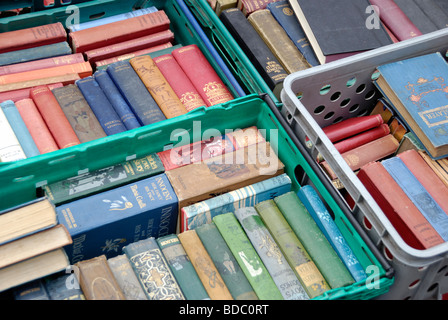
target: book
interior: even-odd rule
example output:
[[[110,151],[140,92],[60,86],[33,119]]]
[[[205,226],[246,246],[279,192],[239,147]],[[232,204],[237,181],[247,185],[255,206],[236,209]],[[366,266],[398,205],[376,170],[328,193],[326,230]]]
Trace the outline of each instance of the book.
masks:
[[[22,301],[34,301],[32,300],[38,301],[51,300],[42,279],[37,279],[24,284],[18,286],[12,289],[13,293],[14,300]]]
[[[56,99],[53,94],[47,86],[41,86],[31,89],[30,96],[33,100],[39,112],[40,113],[57,144],[59,149],[61,149],[80,144],[81,143]]]
[[[26,90],[29,92],[27,97],[23,96],[22,99],[30,97],[29,91],[34,87],[45,85],[52,87],[56,86],[60,84],[62,85],[66,85],[75,83],[75,81],[80,79],[79,74],[75,73],[69,73],[65,74],[52,76],[45,76],[41,78],[10,83],[8,84],[0,85],[0,93],[8,94],[13,91]]]
[[[94,78],[108,99],[110,103],[123,123],[127,130],[130,130],[141,127],[141,126],[138,120],[128,104],[109,75],[105,70],[99,70],[94,73]]]
[[[399,146],[399,147],[394,155],[398,155],[403,152],[410,150],[418,150],[416,151],[424,150],[424,148],[420,141],[415,137],[414,133],[410,132],[406,132],[408,133],[404,134]]]
[[[76,85],[79,89],[90,107],[107,136],[108,136],[127,131],[127,129],[123,123],[107,97],[93,76],[90,76],[76,81]]]
[[[235,210],[234,213],[244,230],[247,236],[263,262],[265,266],[281,293],[285,300],[309,300],[308,295],[277,244],[258,214],[254,207],[246,207]]]
[[[375,83],[382,93],[391,101],[393,109],[396,110],[399,116],[422,143],[430,156],[434,158],[442,158],[448,156],[448,137],[445,126],[446,126],[445,115],[447,111],[445,91],[445,77],[448,73],[448,66],[445,60],[440,53],[434,53],[421,56],[379,66],[378,69],[380,74]]]
[[[394,0],[370,0],[370,3],[379,11],[378,15],[382,21],[394,35],[400,41],[413,38],[422,35],[422,33],[409,18],[400,8]]]
[[[0,145],[0,162],[5,162],[16,161],[26,159],[26,156],[24,151],[20,144],[20,143],[11,125],[5,115],[2,108],[0,108],[0,132],[2,137]]]
[[[176,60],[200,94],[202,98],[206,103],[207,107],[223,103],[234,99],[233,98],[232,94],[218,75],[197,45],[192,44],[173,50],[172,54]]]
[[[8,52],[45,45],[61,42],[66,40],[67,34],[65,29],[60,22],[35,27],[22,29],[14,31],[5,32],[0,35],[0,53]]]
[[[350,273],[312,217],[304,205],[295,192],[291,191],[274,198],[275,203],[294,232],[327,282],[331,289],[344,287],[353,284],[354,280]]]
[[[28,158],[33,157],[39,155],[40,153],[27,127],[14,102],[10,100],[0,103],[0,106],[16,137],[27,159]]]
[[[40,153],[43,154],[54,151],[59,149],[55,141],[44,120],[38,110],[33,100],[29,98],[16,101],[15,104],[37,147]]]
[[[165,54],[154,58],[153,60],[157,67],[163,75],[168,82],[187,111],[187,112],[202,106],[206,106],[206,104],[190,80],[177,62],[171,54]]]
[[[141,16],[134,17],[104,25],[69,33],[69,40],[75,54],[79,52],[83,53],[90,50],[125,41],[133,38],[137,38],[145,35],[169,29],[170,21],[164,10],[158,10],[158,11],[145,14]]]
[[[220,16],[221,21],[250,60],[263,79],[276,97],[280,97],[280,93],[283,87],[283,82],[288,74],[267,45],[247,19],[243,13],[238,8],[232,8],[223,11]]]
[[[265,9],[269,3],[276,2],[276,0],[238,0],[237,4],[237,8],[246,16],[248,16],[253,13],[260,10]]]
[[[126,300],[148,300],[139,281],[126,255],[124,253],[106,260],[108,265],[120,288],[121,289]]]
[[[437,4],[437,3],[431,0],[413,0],[409,1],[397,0],[393,0],[396,4],[403,12],[413,23],[423,35],[432,32],[448,27],[448,14],[443,11]]]
[[[77,262],[74,266],[78,269],[77,275],[80,286],[85,296],[86,300],[125,300],[125,297],[114,276],[110,268],[104,255],[101,255],[90,259]]]
[[[309,298],[312,299],[322,294],[330,289],[326,281],[310,257],[303,245],[297,237],[278,208],[273,200],[266,200],[255,205],[254,207],[276,242],[302,285]]]
[[[212,220],[210,223],[204,224],[195,229],[196,233],[213,262],[232,296],[236,300],[258,300],[258,298],[249,282],[224,239],[215,225]]]
[[[316,66],[320,64],[299,22],[293,11],[289,1],[284,0],[282,1],[277,1],[269,3],[266,8],[270,11],[272,15],[285,31],[291,40],[302,54],[305,59],[309,64],[311,66]]]
[[[372,114],[374,115],[363,116],[359,117],[349,118],[340,122],[326,126],[327,127],[322,128],[323,131],[330,140],[330,141],[334,143],[356,135],[366,131],[377,127],[384,123],[384,121],[381,114]]]
[[[441,160],[434,160],[429,157],[426,153],[426,152],[419,150],[418,152],[423,159],[424,159],[427,164],[436,174],[445,185],[448,186],[448,169],[447,169],[442,165]]]
[[[42,187],[47,197],[54,205],[58,205],[69,202],[91,195],[118,187],[145,178],[161,174],[164,172],[163,166],[156,154],[150,154],[143,157],[119,163],[106,167],[76,175],[63,180],[47,184]]]
[[[19,64],[29,62],[36,62],[47,58],[63,56],[68,55],[72,53],[71,48],[66,41],[58,43],[32,48],[9,52],[0,54],[0,66],[7,67],[11,66],[15,64]],[[35,70],[34,68],[29,70]]]
[[[380,24],[372,26],[367,26],[367,18],[366,11],[372,3],[367,0],[321,0],[317,1],[291,0],[290,4],[310,43],[320,63],[322,64],[361,52],[381,47],[393,43],[384,27]],[[374,17],[379,20],[378,16]]]
[[[291,178],[285,173],[278,176],[267,179],[239,189],[204,200],[182,208],[181,211],[181,231],[195,229],[205,224],[211,223],[214,217],[220,214],[231,212],[235,212],[236,209],[253,206],[257,203],[265,200],[272,199],[291,190]]]
[[[65,300],[69,301],[80,300],[85,300],[85,296],[80,287],[79,283],[75,274],[73,273],[69,273],[67,274],[56,274],[45,277],[42,281],[48,294],[50,300]]]
[[[265,42],[288,74],[307,69],[311,66],[309,64],[305,59],[301,52],[297,48],[288,36],[285,31],[274,18],[268,9],[261,9],[249,15],[247,19]]]
[[[341,232],[332,218],[329,212],[312,185],[306,185],[299,188],[298,195],[300,199],[305,206],[312,217],[343,262],[356,282],[365,280],[367,277],[366,272],[350,246],[350,245]]]
[[[209,296],[200,279],[193,265],[183,247],[176,233],[158,238],[157,242],[162,252],[165,257],[170,268],[182,291],[187,301],[188,300],[209,300]]]
[[[136,72],[164,114],[167,119],[173,118],[181,115],[187,113],[186,109],[167,80],[160,71],[150,56],[146,55],[133,58],[129,61]]]
[[[223,11],[232,8],[236,8],[237,6],[237,0],[218,0],[216,1],[215,12],[216,14],[219,18]]]
[[[106,134],[94,113],[77,85],[73,84],[53,89],[52,92],[75,132],[81,143],[98,139],[106,136]]]
[[[186,300],[173,274],[170,269],[166,260],[154,237],[150,237],[127,245],[123,249],[140,282],[146,295],[149,300]]]
[[[252,287],[254,291],[260,300],[284,300],[282,295],[262,261],[244,231],[234,214],[235,213],[227,213],[214,217],[213,221],[224,239]]]
[[[165,120],[166,118],[137,74],[128,61],[120,61],[108,66],[107,71],[122,95],[139,121],[141,125],[147,125]]]

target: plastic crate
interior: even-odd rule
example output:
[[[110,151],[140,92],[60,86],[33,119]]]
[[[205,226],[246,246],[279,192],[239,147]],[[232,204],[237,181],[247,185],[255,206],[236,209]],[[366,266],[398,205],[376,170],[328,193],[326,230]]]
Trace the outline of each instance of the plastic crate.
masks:
[[[285,79],[281,99],[283,103],[281,113],[298,140],[303,144],[308,137],[313,146],[307,150],[314,160],[319,152],[323,155],[337,175],[354,201],[353,215],[395,270],[395,281],[389,292],[382,296],[383,299],[440,299],[443,293],[448,292],[448,242],[425,250],[417,250],[407,245],[391,224],[377,204],[323,132],[322,128],[336,121],[366,114],[371,110],[381,95],[376,89],[372,81],[377,76],[376,66],[438,51],[444,55],[448,47],[448,29],[445,29],[387,46],[334,62],[290,75]]]

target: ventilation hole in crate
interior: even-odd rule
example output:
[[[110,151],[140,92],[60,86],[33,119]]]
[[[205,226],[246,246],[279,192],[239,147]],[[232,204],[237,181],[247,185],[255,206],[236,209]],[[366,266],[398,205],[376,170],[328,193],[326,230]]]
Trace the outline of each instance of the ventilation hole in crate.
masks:
[[[350,106],[349,112],[351,113],[356,112],[359,108],[359,104],[354,104],[351,108]]]
[[[368,111],[367,109],[363,109],[358,112],[358,116],[363,116],[367,115]]]
[[[326,95],[331,89],[331,85],[324,85],[320,90],[320,94],[322,95]]]
[[[448,268],[446,265],[442,267],[438,270],[438,274],[439,273],[445,272]]]
[[[329,120],[333,117],[335,113],[332,111],[328,113],[324,116],[324,120]]]
[[[366,88],[366,85],[365,84],[361,84],[361,85],[357,87],[356,92],[357,94],[361,94]]]
[[[421,266],[423,267],[419,267],[418,270],[420,272],[425,272],[425,271],[427,268],[427,266]]]
[[[333,102],[337,101],[341,96],[341,92],[338,91],[331,95],[330,100]]]
[[[297,165],[294,169],[294,175],[296,180],[301,186],[306,184],[307,179],[307,175],[306,172],[301,165]]]
[[[46,0],[48,1],[45,1],[43,2],[45,7],[53,7],[55,3],[55,2],[54,0],[50,1]]]
[[[333,120],[333,124],[340,122],[344,119],[341,115],[340,117],[337,117],[337,118]]]
[[[374,91],[376,90],[372,90],[368,92],[365,96],[365,100],[369,100],[373,98],[374,97],[376,92]]]
[[[322,114],[325,109],[325,106],[323,105],[322,105],[318,106],[318,107],[314,109],[314,114],[317,115]]]
[[[367,230],[371,230],[372,228],[372,226],[369,220],[365,217],[364,216],[363,222],[364,226]]]
[[[293,119],[292,113],[291,115],[288,111],[287,116],[287,120],[290,121],[291,121],[292,117]]]
[[[371,79],[374,81],[378,79],[380,75],[380,72],[377,70],[372,74]]]
[[[439,285],[438,283],[436,283],[432,284],[428,289],[427,292],[431,292],[438,289]]]
[[[357,80],[356,77],[354,77],[350,78],[347,82],[346,85],[348,88],[353,87],[356,83]]]
[[[303,98],[303,92],[300,92],[296,94],[297,99],[300,100]]]
[[[420,284],[420,279],[418,279],[414,281],[409,284],[408,288],[411,289],[415,288],[416,287]]]
[[[390,261],[394,260],[393,259],[393,256],[391,252],[389,251],[387,247],[384,247],[383,252],[386,258]]]
[[[347,107],[350,103],[351,99],[349,98],[344,99],[341,103],[340,106],[342,108],[343,108]]]

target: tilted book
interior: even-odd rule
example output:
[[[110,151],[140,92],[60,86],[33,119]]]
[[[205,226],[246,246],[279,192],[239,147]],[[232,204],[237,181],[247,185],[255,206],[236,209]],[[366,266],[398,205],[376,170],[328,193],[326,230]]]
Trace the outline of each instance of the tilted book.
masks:
[[[26,158],[25,152],[21,146],[19,141],[4,113],[1,107],[0,110],[0,131],[2,139],[0,145],[0,162],[5,162],[21,160]]]
[[[109,258],[119,254],[123,246],[136,241],[150,237],[158,237],[175,232],[178,212],[178,199],[164,173],[155,176],[68,203],[61,205],[56,208],[59,221],[66,226],[73,239],[73,244],[65,248],[71,261],[75,262],[104,254]]]

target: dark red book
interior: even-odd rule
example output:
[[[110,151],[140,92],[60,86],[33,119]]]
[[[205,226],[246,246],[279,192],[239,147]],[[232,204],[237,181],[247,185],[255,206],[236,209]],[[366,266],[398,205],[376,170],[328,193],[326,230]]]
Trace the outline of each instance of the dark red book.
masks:
[[[0,53],[8,52],[25,49],[62,42],[67,40],[67,33],[62,24],[58,22],[59,23],[50,24],[19,30],[0,33]]]
[[[362,167],[357,176],[364,185],[394,227],[408,245],[416,249],[426,249],[445,242],[439,235],[408,197],[405,193],[390,175],[380,162],[372,162]]]
[[[233,97],[231,93],[199,48],[194,44],[192,45],[188,45],[172,51],[172,55],[176,60],[202,97],[202,99],[206,102],[207,106],[211,106],[229,101],[233,99]]]
[[[0,92],[0,103],[5,101],[7,100],[11,100],[14,102],[24,99],[30,98],[30,92],[31,88],[25,88],[23,89],[14,90],[12,91]],[[49,84],[48,86],[51,90],[54,88],[58,87],[62,87],[64,85],[61,83],[56,83],[54,84]]]
[[[163,10],[159,10],[148,14],[91,28],[73,32],[69,34],[73,51],[76,53],[83,53],[90,50],[145,36],[146,35],[169,29],[170,20]]]
[[[329,139],[333,143],[355,135],[367,130],[380,126],[384,122],[380,114],[374,115],[359,117],[350,118],[346,120],[327,126],[322,129]]]

